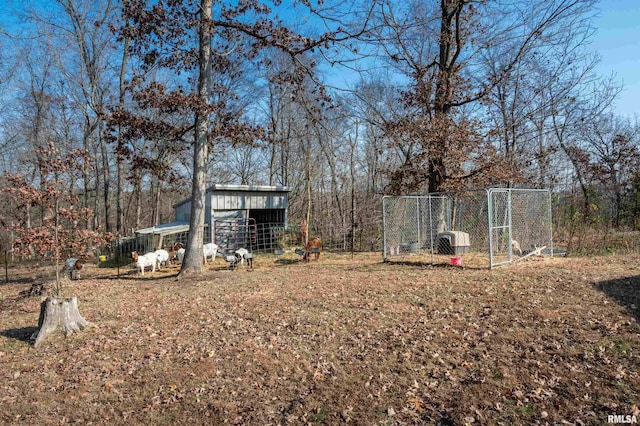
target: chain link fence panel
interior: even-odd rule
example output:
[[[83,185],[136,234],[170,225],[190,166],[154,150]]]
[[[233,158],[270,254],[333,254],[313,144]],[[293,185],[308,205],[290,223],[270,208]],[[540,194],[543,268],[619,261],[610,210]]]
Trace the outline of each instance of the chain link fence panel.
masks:
[[[539,190],[492,188],[488,189],[431,194],[420,196],[388,196],[383,198],[383,255],[385,259],[415,258],[435,264],[449,262],[451,257],[465,256],[465,265],[472,266],[493,267],[510,263],[531,253],[553,254],[551,227],[551,201],[549,190]]]

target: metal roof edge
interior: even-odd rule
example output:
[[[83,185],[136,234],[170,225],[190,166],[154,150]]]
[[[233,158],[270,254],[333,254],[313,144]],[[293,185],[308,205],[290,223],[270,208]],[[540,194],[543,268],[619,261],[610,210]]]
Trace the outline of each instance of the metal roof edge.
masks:
[[[140,229],[133,231],[137,234],[162,234],[166,232],[170,233],[177,230],[184,230],[185,228],[189,229],[189,222],[185,221],[175,221],[167,223]]]
[[[214,184],[206,189],[206,193],[217,191],[235,191],[258,192],[290,192],[291,188],[287,186],[254,185],[225,184]],[[172,207],[174,208],[178,207],[190,201],[192,197],[190,197],[173,204]]]
[[[228,184],[215,184],[207,188],[207,192],[220,191],[243,191],[266,192],[290,192],[291,188],[287,186],[257,185],[250,185]]]

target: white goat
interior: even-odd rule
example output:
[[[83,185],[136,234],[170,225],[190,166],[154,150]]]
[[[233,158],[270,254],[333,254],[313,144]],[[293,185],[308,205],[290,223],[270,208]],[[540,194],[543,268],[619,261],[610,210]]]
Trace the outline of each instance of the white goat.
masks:
[[[211,257],[215,263],[215,258],[217,254],[218,248],[217,244],[212,243],[208,243],[203,245],[203,261],[206,265],[207,261],[207,258]],[[183,262],[186,250],[185,248],[178,248],[176,252],[176,257],[179,263]]]
[[[152,272],[155,272],[156,265],[160,262],[158,260],[158,256],[155,252],[151,252],[144,255],[140,257],[137,252],[132,252],[132,257],[135,263],[137,269],[139,269],[141,275],[144,276],[144,269],[148,267],[152,267]]]
[[[155,251],[156,256],[157,255],[158,260],[158,264],[157,265],[159,271],[160,269],[161,264],[162,264],[166,265],[165,266],[170,264],[170,258],[169,254],[166,250],[162,249],[159,249]]]
[[[215,258],[217,253],[218,247],[216,244],[212,243],[208,243],[203,245],[203,256],[205,265],[207,262],[207,258],[212,256],[212,260],[215,264]]]
[[[185,255],[186,250],[183,248],[179,248],[176,253],[176,256],[178,260],[178,262],[182,263]]]

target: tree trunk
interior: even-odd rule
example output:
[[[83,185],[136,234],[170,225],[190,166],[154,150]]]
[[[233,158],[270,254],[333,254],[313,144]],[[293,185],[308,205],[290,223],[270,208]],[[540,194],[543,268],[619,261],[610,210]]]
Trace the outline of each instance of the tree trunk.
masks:
[[[305,218],[308,227],[309,226],[311,218],[312,197],[311,194],[311,170],[310,147],[310,142],[307,142],[305,146],[305,159],[306,165],[305,170],[306,192],[307,202]],[[306,245],[308,242],[308,231],[306,237],[306,240],[302,242]]]
[[[125,233],[124,194],[124,160],[121,154],[117,154],[117,190],[116,213],[116,233],[119,235],[124,235]],[[118,131],[118,138],[120,138],[120,128]]]
[[[60,296],[60,291],[61,289],[60,278],[59,260],[60,256],[59,232],[59,197],[57,196],[55,197],[54,220],[54,227],[55,225],[54,234],[55,258],[56,284],[56,296]],[[56,172],[56,180],[58,182],[58,177]],[[58,185],[56,181],[56,187]]]
[[[447,121],[451,111],[452,89],[457,72],[455,66],[461,47],[458,43],[460,39],[457,35],[460,30],[459,16],[466,2],[458,0],[441,0],[440,34],[439,39],[439,59],[433,108],[438,127]],[[448,154],[447,141],[448,136],[445,132],[441,138],[437,147],[432,147],[428,164],[428,173],[429,179],[428,192],[437,192],[442,191],[446,178],[445,160]]]
[[[102,125],[103,123],[102,118],[98,117],[98,134],[97,136],[100,148],[102,164],[103,195],[105,229],[108,233],[112,231],[112,227],[110,218],[111,214],[110,201],[110,169],[107,150],[107,143],[102,136]]]
[[[355,128],[355,136],[353,139],[349,136],[350,142],[350,166],[351,188],[351,231],[350,229],[351,235],[350,241],[351,249],[351,256],[353,260],[355,248],[355,239],[356,217],[356,186],[355,165],[354,156],[357,145],[358,137],[358,124],[356,121]]]
[[[160,219],[161,197],[161,181],[158,177],[156,188],[154,200],[153,215],[153,222],[154,226],[160,225]]]
[[[135,211],[134,228],[139,229],[141,224],[142,202],[142,191],[141,184],[142,177],[137,173],[139,172],[134,171],[134,185],[135,207]]]
[[[116,156],[117,166],[117,186],[116,227],[116,232],[121,235],[124,234],[125,227],[124,204],[124,159],[119,149]],[[119,82],[119,107],[123,109],[125,104],[126,86],[125,78],[131,37],[126,36],[124,40],[123,55],[121,63]],[[118,148],[123,149],[122,126],[118,124],[118,130],[117,134],[118,140]]]
[[[285,186],[289,186],[289,162],[290,144],[289,140],[290,135],[288,133],[287,139],[283,140],[282,145],[280,148],[280,166],[281,180],[282,178],[281,184]]]
[[[90,183],[89,170],[89,166],[85,160],[82,167],[83,185],[84,185],[83,200],[83,207],[89,208],[90,198],[89,200]],[[85,115],[85,118],[83,134],[83,148],[86,154],[86,155],[90,155],[89,133],[90,131],[90,121],[89,117]],[[85,228],[89,230],[93,229],[91,222],[91,218],[87,217],[85,223]]]
[[[26,206],[26,220],[25,218],[26,224],[26,229],[31,229],[31,203],[27,203]]]
[[[60,330],[67,336],[75,332],[78,332],[90,326],[90,323],[83,318],[79,312],[76,297],[66,298],[60,298],[56,296],[51,296],[42,302],[38,325],[38,330],[32,335],[31,339],[34,340],[34,347],[39,347],[46,338],[53,333]]]
[[[209,28],[212,14],[212,0],[201,0],[199,39],[199,68],[198,97],[201,105],[196,112],[195,121],[194,170],[192,185],[190,226],[185,255],[179,276],[192,272],[198,272],[203,270],[203,252],[205,213],[206,185],[206,169],[208,161],[208,150],[209,112],[207,107],[209,103],[209,90],[212,78],[211,61],[211,33]]]
[[[93,158],[94,158],[95,184],[95,195],[93,199],[93,230],[99,229],[100,225],[100,219],[101,215],[100,208],[100,188],[101,172],[99,162],[98,146],[95,146]]]

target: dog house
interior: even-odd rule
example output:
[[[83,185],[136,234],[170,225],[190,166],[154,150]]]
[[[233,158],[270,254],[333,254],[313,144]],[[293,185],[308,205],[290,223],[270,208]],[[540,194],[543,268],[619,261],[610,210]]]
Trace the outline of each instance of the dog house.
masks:
[[[468,233],[460,231],[444,231],[446,232],[441,232],[436,235],[435,245],[439,254],[456,255],[467,254],[470,250],[470,242]]]

